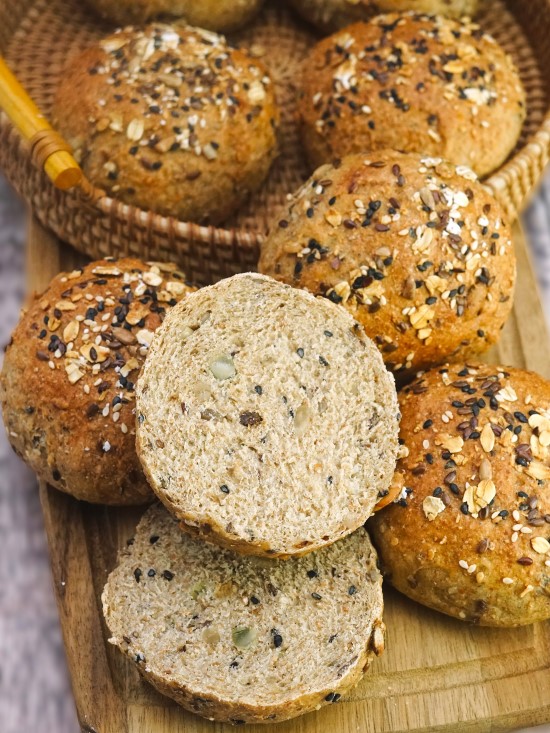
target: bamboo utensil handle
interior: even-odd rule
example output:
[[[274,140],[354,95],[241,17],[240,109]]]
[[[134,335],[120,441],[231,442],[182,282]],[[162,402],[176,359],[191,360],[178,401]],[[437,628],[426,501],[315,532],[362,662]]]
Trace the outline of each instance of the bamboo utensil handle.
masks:
[[[51,127],[35,104],[13,74],[0,55],[0,107],[4,110],[8,117],[24,138],[30,143],[32,156],[35,163],[43,168],[56,187],[65,190],[72,188],[80,184],[83,180],[83,172],[72,155],[70,147]]]

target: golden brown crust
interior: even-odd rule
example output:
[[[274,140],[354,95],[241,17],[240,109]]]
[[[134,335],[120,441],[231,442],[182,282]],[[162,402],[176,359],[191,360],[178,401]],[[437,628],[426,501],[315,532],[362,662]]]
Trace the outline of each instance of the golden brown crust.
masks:
[[[211,520],[207,523],[198,524],[194,518],[189,516],[180,521],[179,527],[190,536],[235,552],[241,555],[261,556],[276,560],[286,560],[290,558],[297,558],[319,550],[326,546],[342,539],[347,535],[346,531],[342,530],[330,543],[322,539],[315,543],[309,543],[301,549],[296,549],[291,552],[273,550],[267,542],[256,541],[254,544],[241,540],[237,537],[227,532],[224,526]],[[181,509],[154,488],[158,497],[171,512],[178,516],[182,514]],[[144,466],[144,470],[151,485],[153,486],[151,475]],[[385,507],[391,500],[390,493],[383,499]],[[392,486],[391,495],[395,497],[400,492],[395,492]],[[372,511],[377,511],[381,507],[379,502]],[[140,456],[142,452],[138,447],[137,451]]]
[[[217,224],[228,217],[263,181],[276,154],[276,130],[279,119],[271,81],[263,65],[242,51],[229,48],[222,37],[200,29],[153,24],[143,29],[126,28],[99,42],[71,61],[57,93],[54,108],[54,123],[71,145],[86,174],[95,185],[124,202],[185,220]]]
[[[532,372],[481,364],[476,366],[455,365],[427,373],[401,392],[403,456],[398,463],[394,482],[403,488],[400,500],[373,518],[370,525],[388,578],[396,588],[415,600],[450,615],[482,625],[517,626],[550,618],[550,409],[550,383]]]
[[[114,505],[146,503],[153,498],[138,461],[135,445],[134,385],[153,333],[160,324],[167,309],[194,289],[185,284],[184,276],[171,265],[147,265],[137,259],[97,260],[81,270],[58,274],[42,295],[33,298],[15,330],[5,356],[0,387],[4,421],[12,447],[44,481],[80,499]]]
[[[193,0],[86,0],[88,5],[103,17],[119,25],[134,24],[142,24],[156,18],[163,17],[183,18],[190,24],[211,30],[225,32],[236,29],[250,20],[259,10],[264,0],[201,0],[197,2]]]
[[[353,25],[318,43],[304,64],[300,114],[304,146],[313,165],[317,166],[347,154],[383,148],[417,152],[428,155],[439,155],[457,164],[470,166],[482,177],[500,166],[516,145],[526,113],[525,95],[518,73],[511,60],[490,36],[484,34],[474,23],[462,23],[436,16],[397,13],[377,17],[369,22]]]
[[[459,360],[484,351],[497,340],[511,308],[515,279],[515,257],[509,228],[495,199],[479,183],[470,170],[450,165],[442,160],[383,150],[369,155],[349,156],[335,166],[322,166],[296,194],[274,224],[262,249],[259,271],[345,305],[380,348],[387,366],[399,374],[415,372],[449,359]]]
[[[380,13],[386,12],[414,10],[416,12],[445,15],[449,17],[460,18],[464,16],[473,16],[478,9],[478,0],[291,0],[292,6],[306,19],[325,31],[334,31],[358,21],[366,20]]]

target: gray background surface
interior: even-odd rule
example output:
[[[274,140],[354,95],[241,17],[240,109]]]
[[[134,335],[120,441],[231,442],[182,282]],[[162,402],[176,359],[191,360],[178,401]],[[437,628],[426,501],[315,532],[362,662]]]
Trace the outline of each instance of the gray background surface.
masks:
[[[70,689],[53,592],[41,512],[34,477],[10,450],[3,430],[0,428],[0,733],[75,733],[79,730]],[[25,209],[0,176],[0,345],[4,346],[16,322],[24,291],[24,255]],[[550,321],[550,173],[524,217],[524,223],[532,249],[548,324]],[[541,732],[550,733],[550,725],[537,729]]]

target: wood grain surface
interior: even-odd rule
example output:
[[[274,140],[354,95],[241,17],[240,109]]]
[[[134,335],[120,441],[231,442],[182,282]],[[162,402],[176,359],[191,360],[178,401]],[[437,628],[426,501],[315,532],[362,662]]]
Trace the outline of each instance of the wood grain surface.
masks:
[[[346,733],[463,732],[496,732],[550,721],[550,622],[514,630],[471,627],[421,607],[386,587],[387,652],[377,660],[360,685],[338,703],[313,714],[275,726],[248,726],[250,732],[307,733]],[[108,643],[100,605],[101,590],[118,552],[132,534],[141,510],[94,507],[76,501],[44,485],[40,491],[58,606],[76,704],[82,731],[92,733],[224,733],[232,727],[210,723],[180,709],[143,682],[134,666]],[[550,379],[550,350],[540,303],[523,236],[517,227],[515,233],[519,272],[518,298],[500,344],[489,356],[490,360],[532,369]],[[60,269],[70,269],[82,261],[76,253],[32,223],[28,247],[28,280],[31,287],[40,291]]]

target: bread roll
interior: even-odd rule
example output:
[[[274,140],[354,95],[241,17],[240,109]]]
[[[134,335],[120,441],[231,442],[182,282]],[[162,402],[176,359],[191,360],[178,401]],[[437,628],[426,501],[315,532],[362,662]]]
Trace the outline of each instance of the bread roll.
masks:
[[[550,619],[550,383],[532,372],[483,364],[453,365],[428,372],[400,393],[402,420],[400,434],[404,456],[399,460],[394,482],[403,490],[397,502],[380,512],[370,524],[387,577],[396,588],[420,603],[468,622],[491,626],[517,626]]]
[[[380,348],[387,366],[401,378],[453,357],[456,361],[487,350],[498,338],[512,306],[515,277],[515,257],[511,234],[499,204],[484,188],[469,169],[452,165],[441,159],[386,150],[346,157],[339,164],[322,166],[294,196],[273,223],[268,238],[262,246],[259,271],[346,306]]]
[[[148,265],[136,259],[99,260],[81,269],[57,275],[45,291],[32,299],[13,334],[6,351],[0,383],[3,418],[12,447],[44,481],[61,490],[86,501],[117,505],[146,503],[153,498],[138,461],[135,450],[134,386],[153,334],[170,307],[194,289],[185,284],[184,276],[172,266]]]
[[[239,724],[247,722],[268,723],[287,719],[337,701],[345,691],[358,682],[374,655],[380,655],[384,647],[383,602],[380,576],[368,534],[362,528],[342,541],[303,558],[279,561],[245,557],[196,540],[181,533],[176,521],[162,507],[150,507],[137,528],[135,539],[121,555],[118,567],[111,573],[103,594],[103,609],[112,642],[135,663],[146,680],[187,709],[209,719]]]
[[[223,37],[195,28],[152,24],[143,29],[126,28],[99,42],[71,60],[57,93],[54,106],[54,123],[71,145],[88,178],[97,186],[123,202],[184,220],[216,224],[231,216],[249,195],[261,185],[276,154],[276,131],[279,117],[271,81],[263,65],[247,53],[228,46]]]
[[[468,16],[472,17],[478,9],[479,0],[290,0],[291,5],[301,14],[304,19],[318,26],[321,30],[329,32],[337,30],[357,21],[367,20],[377,14],[385,12],[413,10],[417,12],[433,14],[439,14],[457,18]]]
[[[264,0],[86,0],[87,4],[102,17],[118,25],[141,24],[162,17],[182,18],[190,24],[214,31],[227,32],[242,26],[246,23],[258,12]]]
[[[437,16],[406,13],[381,15],[367,23],[357,23],[321,41],[304,61],[300,113],[304,147],[314,167],[348,154],[388,148],[443,157],[458,165],[470,166],[480,177],[488,175],[503,163],[517,144],[526,114],[526,98],[518,73],[512,61],[492,38],[471,22],[462,23]]]
[[[304,554],[340,539],[364,523],[391,481],[397,448],[398,414],[393,377],[385,370],[380,354],[351,316],[342,308],[256,274],[242,274],[201,290],[166,320],[153,345],[137,388],[137,449],[151,487],[187,531],[242,553],[279,557]]]

